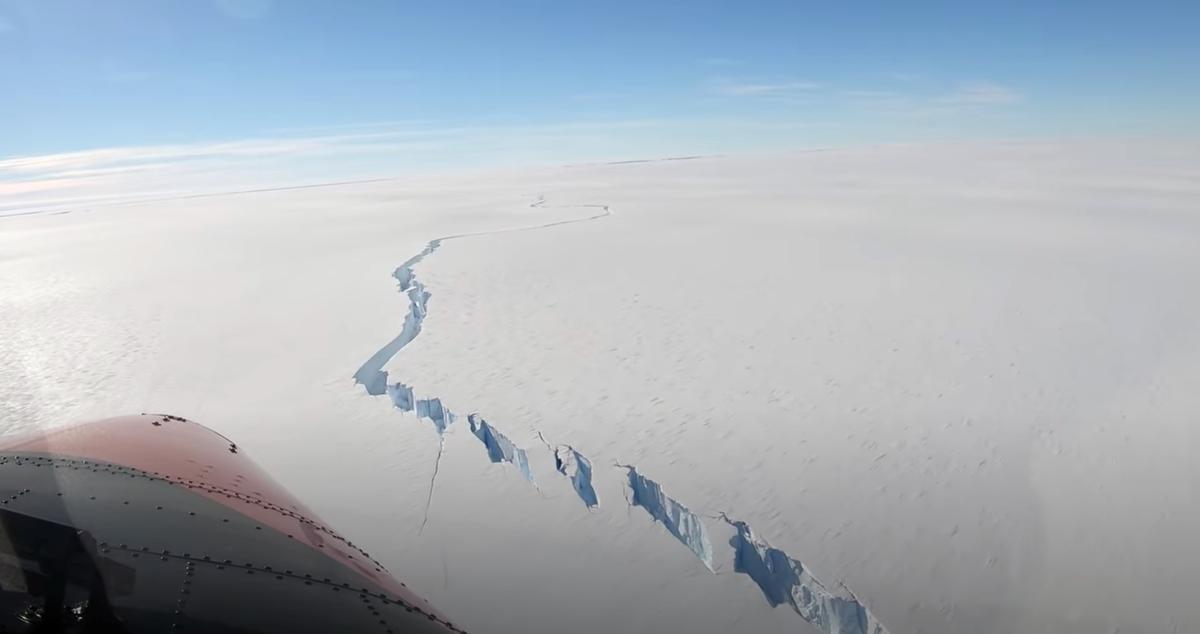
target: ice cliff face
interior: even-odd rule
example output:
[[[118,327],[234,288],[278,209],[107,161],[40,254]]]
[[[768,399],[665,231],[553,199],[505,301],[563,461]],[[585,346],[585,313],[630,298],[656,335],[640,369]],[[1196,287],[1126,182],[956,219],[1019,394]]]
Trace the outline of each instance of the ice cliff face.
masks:
[[[839,592],[831,591],[812,575],[800,561],[791,558],[784,552],[774,548],[756,536],[747,523],[723,518],[738,531],[730,541],[735,553],[735,570],[750,577],[759,586],[770,605],[788,604],[806,621],[828,634],[888,634],[886,630],[849,589],[841,588]]]
[[[455,418],[451,412],[443,407],[441,400],[437,398],[430,399],[420,399],[415,402],[415,412],[418,417],[432,421],[439,434],[445,433],[446,428]]]
[[[803,564],[758,538],[746,523],[721,517],[737,531],[731,542],[736,572],[747,575],[759,586],[770,606],[789,605],[802,618],[827,634],[888,634],[881,624],[847,588],[833,592],[812,576]],[[440,438],[425,508],[427,522],[444,444],[441,440],[456,417],[438,397],[417,398],[412,387],[401,382],[390,383],[384,367],[421,332],[431,294],[416,276],[415,266],[439,248],[444,241],[482,234],[463,234],[434,240],[393,272],[401,290],[410,302],[399,334],[363,363],[352,378],[372,396],[386,396],[397,409],[414,413],[418,418],[431,421]],[[644,510],[699,559],[709,571],[714,571],[714,551],[702,517],[662,491],[660,484],[642,475],[634,466],[617,465],[627,470],[627,484],[632,493],[629,503]],[[535,482],[527,453],[476,412],[467,416],[471,433],[483,444],[490,462],[512,464],[527,482]],[[556,471],[569,479],[575,492],[590,509],[600,503],[593,485],[593,462],[571,446],[545,444],[553,454]],[[507,231],[531,230],[599,219],[611,213],[606,205],[578,205],[573,207],[599,209],[595,215]],[[539,197],[531,207],[546,207],[544,198]]]
[[[632,491],[632,505],[641,507],[655,519],[663,524],[672,535],[691,550],[705,565],[711,571],[713,567],[713,551],[705,526],[699,517],[678,501],[664,494],[660,485],[638,473],[635,467],[625,466],[628,472],[629,484]]]
[[[469,414],[468,419],[472,433],[485,445],[490,460],[494,463],[506,462],[514,465],[527,481],[533,482],[533,476],[525,450],[515,446],[506,436],[496,430],[485,420],[477,414]]]
[[[386,386],[386,392],[389,399],[393,402],[394,406],[404,411],[411,412],[415,410],[415,403],[413,389],[409,386],[402,383],[395,384]]]
[[[592,484],[592,464],[587,458],[570,446],[562,446],[554,448],[556,470],[570,479],[576,492],[586,505],[590,508],[598,505],[598,499]]]

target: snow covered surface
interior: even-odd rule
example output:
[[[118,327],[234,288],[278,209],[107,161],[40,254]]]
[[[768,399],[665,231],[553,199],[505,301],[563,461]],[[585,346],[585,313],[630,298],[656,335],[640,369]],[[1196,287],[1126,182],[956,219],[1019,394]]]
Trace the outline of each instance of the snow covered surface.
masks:
[[[1181,143],[1079,142],[870,148],[763,157],[724,157],[527,170],[96,207],[0,219],[0,419],[6,433],[129,412],[170,410],[229,435],[295,493],[471,632],[621,631],[1158,633],[1200,631],[1194,576],[1200,568],[1199,432],[1200,392],[1200,146]]]

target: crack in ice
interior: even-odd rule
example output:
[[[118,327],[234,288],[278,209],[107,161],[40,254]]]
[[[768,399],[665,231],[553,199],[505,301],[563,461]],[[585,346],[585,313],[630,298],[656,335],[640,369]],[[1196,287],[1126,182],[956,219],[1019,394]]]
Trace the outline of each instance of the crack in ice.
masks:
[[[570,445],[553,445],[546,440],[540,431],[538,436],[554,456],[556,471],[570,480],[575,491],[588,508],[598,507],[598,498],[592,484],[593,468],[590,460]]]
[[[670,533],[696,555],[709,570],[713,572],[713,553],[706,527],[699,517],[680,502],[665,494],[659,484],[639,473],[635,467],[628,465],[617,465],[627,470],[629,486],[633,493],[632,505],[643,508],[653,518],[664,525]]]
[[[728,544],[734,549],[735,571],[751,577],[772,607],[787,603],[800,617],[826,634],[889,634],[864,604],[843,584],[838,591],[830,591],[801,563],[759,538],[745,522],[733,520],[723,513],[718,516],[737,531]],[[440,441],[431,478],[419,533],[427,524],[445,444],[444,434],[457,417],[436,397],[416,399],[413,388],[401,382],[390,383],[384,366],[419,335],[432,295],[416,277],[415,266],[437,250],[445,241],[468,237],[536,230],[599,219],[612,214],[608,205],[570,205],[563,208],[593,208],[601,211],[588,217],[563,220],[527,227],[459,234],[433,239],[419,252],[393,271],[400,290],[410,301],[400,333],[371,356],[352,376],[372,396],[387,396],[396,408],[432,422]],[[664,526],[671,535],[691,551],[713,573],[713,549],[702,517],[664,492],[658,482],[645,477],[633,465],[615,465],[627,470],[627,485],[633,496],[626,496],[627,508],[639,507]],[[529,483],[535,482],[527,453],[476,412],[466,415],[471,433],[483,444],[492,463],[511,463]],[[576,493],[589,509],[598,506],[598,498],[592,483],[593,463],[571,445],[551,445],[539,431],[538,436],[554,456],[556,471],[570,480]],[[547,208],[545,197],[539,196],[529,207]]]
[[[492,426],[478,414],[474,413],[467,416],[471,431],[484,445],[487,450],[489,458],[493,463],[507,462],[516,466],[525,479],[532,483],[534,480],[526,451],[516,446],[507,437]]]
[[[805,620],[827,634],[889,634],[880,622],[849,589],[840,584],[839,591],[831,591],[813,575],[803,563],[790,557],[784,552],[771,546],[755,534],[746,522],[733,520],[722,512],[719,517],[735,529],[737,534],[729,541],[735,552],[735,570],[750,577],[759,586],[771,607],[786,603]]]
[[[386,395],[398,409],[415,413],[418,418],[432,421],[439,438],[439,448],[432,474],[420,532],[426,524],[444,447],[444,433],[457,417],[437,398],[416,398],[412,387],[401,382],[389,383],[388,372],[382,368],[390,361],[421,332],[431,294],[416,276],[415,267],[427,257],[437,251],[445,241],[469,237],[535,230],[594,220],[611,215],[608,205],[570,205],[563,208],[596,209],[601,211],[586,217],[569,219],[525,227],[457,234],[430,240],[422,250],[395,269],[392,275],[396,280],[400,291],[409,298],[409,306],[400,333],[371,356],[353,375],[354,380],[365,388],[369,395],[376,396]],[[485,446],[493,462],[507,462],[515,465],[527,481],[533,483],[533,476],[525,450],[518,447],[476,413],[469,415],[472,432]],[[544,196],[539,196],[529,207],[547,208]],[[590,462],[588,475],[590,481]]]
[[[422,533],[428,521],[430,508],[432,501],[437,478],[440,468],[440,461],[442,457],[444,449],[444,437],[440,437],[438,450],[436,455],[434,468],[431,477],[428,491],[423,513],[423,520],[418,530],[418,534]]]

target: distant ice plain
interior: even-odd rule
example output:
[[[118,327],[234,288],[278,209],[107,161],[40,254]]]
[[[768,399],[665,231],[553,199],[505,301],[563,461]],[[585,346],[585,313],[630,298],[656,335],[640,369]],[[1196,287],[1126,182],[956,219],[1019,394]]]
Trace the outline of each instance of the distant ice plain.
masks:
[[[843,579],[893,633],[1200,632],[1195,573],[1199,569],[1200,391],[1200,147],[1185,144],[1077,142],[895,147],[528,170],[91,208],[67,214],[0,218],[0,419],[10,432],[129,412],[167,411],[203,422],[234,439],[295,493],[471,632],[813,631],[783,606],[772,610],[747,576],[734,574],[728,526],[710,519],[715,574],[629,501],[621,464],[632,464],[699,515],[728,513],[832,583]],[[449,428],[427,526],[419,530],[439,439],[432,426],[353,385],[350,374],[399,331],[407,305],[390,272],[436,237],[549,223],[586,214],[570,205],[610,205],[613,215],[595,221],[449,241],[416,269],[431,294],[422,333],[387,365],[388,373],[464,415]],[[491,463],[464,423],[476,411],[529,454],[536,488],[509,465]],[[538,434],[590,457],[599,506],[589,511],[555,467]]]

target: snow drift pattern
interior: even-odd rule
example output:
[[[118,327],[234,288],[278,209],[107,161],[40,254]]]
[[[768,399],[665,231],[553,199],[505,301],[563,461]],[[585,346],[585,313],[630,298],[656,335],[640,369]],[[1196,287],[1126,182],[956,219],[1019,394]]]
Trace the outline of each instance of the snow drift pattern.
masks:
[[[735,570],[751,577],[763,592],[767,600],[773,607],[785,603],[789,604],[804,620],[814,625],[827,634],[888,634],[886,630],[849,589],[842,587],[840,592],[830,591],[805,568],[803,564],[758,538],[746,522],[732,520],[723,516],[724,520],[736,529],[737,533],[730,541],[735,551]]]

